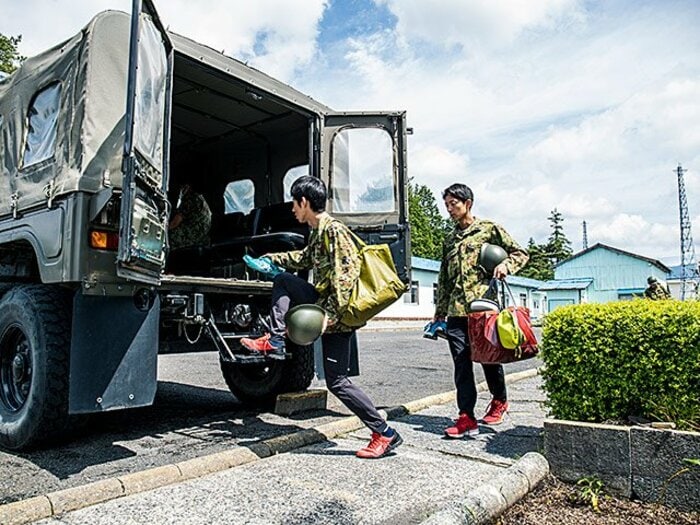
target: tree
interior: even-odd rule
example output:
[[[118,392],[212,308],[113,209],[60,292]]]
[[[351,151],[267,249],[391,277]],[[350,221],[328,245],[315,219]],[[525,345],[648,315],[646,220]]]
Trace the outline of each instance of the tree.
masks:
[[[533,238],[530,238],[527,247],[529,254],[529,259],[527,264],[518,273],[519,276],[546,281],[547,280],[553,279],[554,273],[552,263],[545,250],[545,246],[536,244]]]
[[[552,233],[549,238],[545,248],[547,255],[554,265],[566,259],[572,255],[573,251],[571,247],[571,243],[564,233],[562,224],[564,219],[561,213],[554,207],[548,219],[552,229]]]
[[[0,71],[9,74],[13,72],[26,57],[20,55],[17,47],[23,37],[20,35],[16,37],[12,36],[6,36],[0,33]]]
[[[438,260],[442,259],[442,246],[449,223],[440,214],[435,197],[428,186],[409,184],[409,221],[411,229],[411,255],[421,257]]]

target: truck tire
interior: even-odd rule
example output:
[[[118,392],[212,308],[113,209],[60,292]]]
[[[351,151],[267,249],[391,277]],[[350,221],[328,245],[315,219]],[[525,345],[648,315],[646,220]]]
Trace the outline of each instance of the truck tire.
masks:
[[[293,355],[290,359],[283,361],[273,361],[263,364],[244,364],[220,362],[223,377],[232,393],[241,401],[248,404],[263,405],[271,403],[278,394],[308,389],[314,376],[314,351],[313,346],[299,346],[287,341],[287,350]]]
[[[0,301],[0,445],[10,450],[23,450],[65,433],[68,427],[68,396],[69,362],[72,308],[69,291],[46,285],[17,285],[6,292]]]

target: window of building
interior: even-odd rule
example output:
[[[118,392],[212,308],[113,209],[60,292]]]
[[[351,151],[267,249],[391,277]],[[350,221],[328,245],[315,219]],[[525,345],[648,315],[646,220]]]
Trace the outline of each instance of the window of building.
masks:
[[[435,305],[437,304],[438,296],[438,285],[437,283],[433,283],[433,291],[432,304]]]
[[[255,188],[253,182],[249,179],[233,181],[227,185],[224,193],[225,209],[226,214],[241,212],[245,214],[249,213],[254,207],[254,200]]]
[[[290,192],[292,184],[300,177],[305,175],[309,175],[309,164],[305,165],[294,167],[288,170],[283,179],[284,197],[284,202],[290,202],[293,200]]]
[[[419,304],[419,281],[411,281],[410,288],[408,292],[404,294],[404,303],[411,304]]]
[[[56,140],[61,88],[60,83],[54,83],[39,91],[35,96],[29,108],[27,116],[27,133],[24,148],[22,166],[27,167],[45,160],[51,158],[54,154]]]
[[[524,307],[527,307],[527,294],[525,293],[520,293],[519,296],[520,301],[520,305]]]
[[[396,205],[394,178],[393,145],[392,138],[385,129],[367,128],[349,128],[341,131],[334,137],[332,147],[331,185],[333,206],[334,211],[344,213],[389,212],[395,211]]]

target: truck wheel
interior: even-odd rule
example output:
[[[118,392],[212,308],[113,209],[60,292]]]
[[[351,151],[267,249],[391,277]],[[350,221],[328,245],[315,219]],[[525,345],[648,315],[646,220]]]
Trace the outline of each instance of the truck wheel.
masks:
[[[11,450],[25,449],[63,433],[68,425],[68,395],[69,361],[72,306],[69,293],[56,287],[37,285],[23,285],[14,287],[5,293],[0,302],[0,445]]]
[[[276,395],[287,392],[305,390],[310,385],[314,375],[314,355],[313,346],[299,346],[287,341],[287,349],[292,354],[292,358],[284,361],[273,361],[263,364],[244,364],[220,362],[223,376],[230,390],[240,401],[251,404],[266,404],[272,402]]]

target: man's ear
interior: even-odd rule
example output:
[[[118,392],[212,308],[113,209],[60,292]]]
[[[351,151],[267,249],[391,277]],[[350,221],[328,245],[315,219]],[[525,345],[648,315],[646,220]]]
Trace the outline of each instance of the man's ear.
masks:
[[[299,206],[302,208],[306,208],[306,207],[310,206],[310,204],[307,198],[302,196],[299,202]]]

